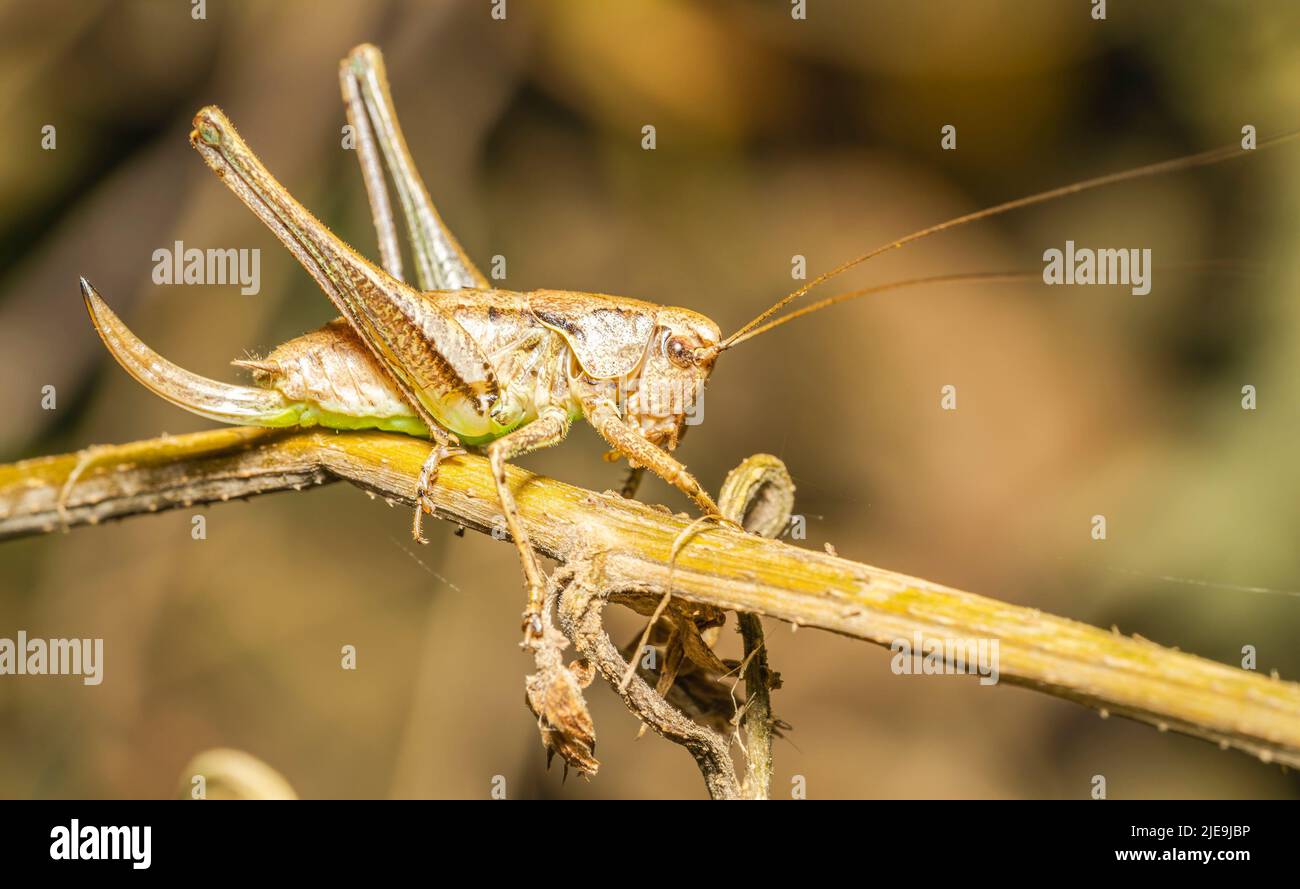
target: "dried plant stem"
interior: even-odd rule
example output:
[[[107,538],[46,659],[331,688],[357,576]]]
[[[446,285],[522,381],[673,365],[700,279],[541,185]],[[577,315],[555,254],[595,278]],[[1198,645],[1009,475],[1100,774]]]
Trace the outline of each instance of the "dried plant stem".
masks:
[[[673,572],[674,597],[820,628],[884,645],[914,636],[999,640],[1001,679],[1108,711],[1243,750],[1267,761],[1300,766],[1300,687],[1029,608],[1020,607],[871,566],[710,525],[698,531],[678,555]],[[379,433],[277,432],[242,429],[224,429],[97,449],[89,460],[71,454],[0,466],[0,539],[57,530],[63,521],[72,525],[344,479],[371,492],[409,503],[429,444],[412,438]],[[601,553],[598,583],[602,590],[658,595],[665,589],[671,543],[691,521],[612,494],[594,493],[510,467],[507,476],[535,549],[564,562],[590,552]],[[444,463],[432,496],[439,517],[483,532],[501,520],[488,463],[477,457],[459,457]],[[59,497],[66,484],[66,501],[61,515]]]
[[[717,800],[733,800],[742,798],[727,740],[716,732],[693,721],[671,705],[635,672],[627,679],[629,666],[603,627],[602,612],[608,598],[600,587],[599,557],[583,555],[575,558],[552,577],[553,587],[558,594],[558,613],[561,626],[578,651],[591,662],[634,714],[661,736],[684,747],[696,760],[711,798]]]
[[[751,613],[740,613],[737,618],[743,645],[743,673],[746,689],[746,700],[740,722],[745,735],[746,775],[742,794],[748,799],[768,799],[773,769],[772,742],[775,719],[772,712],[770,694],[776,678],[769,668],[761,617]],[[719,507],[723,514],[754,534],[773,539],[779,537],[789,524],[794,502],[794,484],[784,464],[775,456],[760,454],[746,459],[727,476],[719,500]]]
[[[745,738],[746,773],[743,791],[746,799],[765,800],[769,798],[773,767],[772,745],[774,721],[770,697],[771,684],[764,633],[760,616],[748,613],[738,614],[738,623],[743,645],[743,660],[746,697],[741,723]]]

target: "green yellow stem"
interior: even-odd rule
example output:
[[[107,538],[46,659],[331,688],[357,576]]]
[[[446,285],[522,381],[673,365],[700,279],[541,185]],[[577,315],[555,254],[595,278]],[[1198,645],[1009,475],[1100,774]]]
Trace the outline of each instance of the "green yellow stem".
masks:
[[[1300,686],[1052,615],[936,584],[930,581],[723,528],[710,527],[696,533],[674,561],[673,596],[732,610],[762,615],[885,645],[920,633],[926,637],[998,639],[1002,680],[1248,752],[1265,761],[1300,766]],[[0,465],[0,539],[202,502],[210,502],[343,479],[380,495],[409,503],[429,444],[408,437],[374,432],[343,433],[229,428]],[[599,553],[599,582],[606,590],[659,595],[667,582],[670,548],[690,521],[614,495],[598,494],[509,467],[506,473],[534,548],[565,563]],[[443,464],[432,497],[438,516],[489,533],[500,520],[498,500],[486,459],[462,455]]]

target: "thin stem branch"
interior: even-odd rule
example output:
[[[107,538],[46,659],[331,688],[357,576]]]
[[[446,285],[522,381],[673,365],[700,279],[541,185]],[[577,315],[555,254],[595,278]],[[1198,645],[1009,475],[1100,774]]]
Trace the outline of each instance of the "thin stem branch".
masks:
[[[1251,753],[1266,761],[1300,766],[1300,686],[1055,616],[950,588],[930,581],[718,527],[700,529],[677,556],[672,575],[674,597],[819,628],[887,646],[900,638],[997,639],[1003,680]],[[154,511],[342,480],[409,504],[429,443],[384,433],[283,432],[221,429],[0,466],[0,539]],[[631,500],[584,490],[511,467],[507,476],[535,549],[563,562],[591,551],[602,552],[600,582],[605,590],[661,595],[667,582],[671,543],[690,522]],[[459,457],[444,463],[432,495],[439,517],[486,533],[501,519],[487,461],[476,457]],[[58,498],[66,486],[63,514]]]
[[[739,613],[738,623],[743,645],[743,674],[745,681],[746,698],[740,722],[745,735],[746,774],[743,793],[747,799],[768,799],[773,770],[772,743],[775,723],[769,695],[777,679],[769,668],[765,638],[761,617],[751,613]],[[742,525],[748,532],[768,538],[777,538],[789,525],[794,502],[794,483],[783,462],[771,455],[759,454],[746,459],[727,476],[719,500],[719,507],[725,516]]]
[[[599,558],[584,556],[573,560],[576,570],[566,565],[551,581],[557,588],[559,620],[564,631],[584,658],[591,662],[634,714],[660,735],[684,748],[694,757],[712,800],[733,800],[742,798],[727,740],[716,732],[695,722],[670,704],[635,672],[627,679],[629,667],[603,626],[602,613],[608,597],[600,589]],[[640,656],[637,648],[632,657]]]

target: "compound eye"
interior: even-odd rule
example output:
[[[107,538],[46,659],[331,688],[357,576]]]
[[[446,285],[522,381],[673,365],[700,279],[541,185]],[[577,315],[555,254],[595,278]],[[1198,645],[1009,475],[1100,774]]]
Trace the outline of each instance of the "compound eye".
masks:
[[[694,353],[690,346],[683,338],[674,336],[669,339],[666,344],[666,354],[671,363],[680,368],[688,368],[694,364]]]

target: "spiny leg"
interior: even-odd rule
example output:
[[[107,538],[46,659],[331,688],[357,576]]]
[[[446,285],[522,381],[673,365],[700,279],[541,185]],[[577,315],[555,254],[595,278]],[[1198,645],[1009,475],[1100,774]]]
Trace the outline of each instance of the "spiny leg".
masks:
[[[379,152],[370,119],[363,101],[357,75],[352,66],[351,59],[345,59],[340,66],[340,83],[346,108],[347,118],[354,130],[356,138],[356,151],[371,209],[384,269],[397,280],[404,280],[401,252],[397,237],[395,220]]]
[[[356,133],[358,155],[385,270],[397,280],[403,280],[402,258],[384,169],[392,176],[404,206],[407,235],[417,260],[416,277],[423,290],[451,290],[480,285],[485,281],[436,212],[407,149],[390,95],[382,54],[374,45],[357,46],[340,65],[340,82],[348,117]],[[421,530],[423,513],[433,514],[433,505],[429,496],[441,460],[464,451],[435,434],[436,446],[423,466],[417,484],[417,500],[412,529],[414,539],[425,543]],[[445,263],[429,264],[424,258],[431,256],[446,257]]]
[[[418,477],[415,495],[416,503],[412,523],[412,536],[415,541],[422,544],[428,544],[422,533],[422,520],[424,513],[434,515],[434,504],[431,496],[432,488],[436,481],[441,462],[449,457],[466,454],[465,450],[457,446],[456,439],[436,426],[433,434],[434,446],[422,467]]]
[[[358,131],[358,149],[371,155],[361,159],[374,206],[372,183],[382,187],[382,175],[374,177],[370,170],[378,171],[373,158],[376,144],[380,149],[402,205],[415,260],[417,280],[423,290],[488,289],[490,284],[468,257],[439,216],[420,177],[397,120],[382,55],[374,45],[364,44],[353,49],[341,66],[341,79],[351,118],[369,117],[366,132],[374,137],[363,141],[361,127],[354,121]]]
[[[497,379],[480,345],[438,301],[381,271],[336,236],[278,183],[220,110],[210,105],[198,113],[190,140],[216,174],[269,227],[314,278],[428,426],[436,425],[430,416],[449,392],[473,393],[484,409],[501,401]]]
[[[613,403],[606,400],[594,400],[583,404],[588,419],[607,442],[635,464],[647,468],[689,497],[697,504],[704,514],[689,526],[674,540],[670,551],[667,587],[644,631],[635,654],[638,658],[652,629],[668,605],[672,595],[672,576],[677,555],[689,536],[704,522],[711,521],[743,531],[738,523],[723,515],[711,497],[681,463],[668,453],[647,440],[636,428],[627,424],[619,414]],[[633,665],[621,679],[620,691],[626,688],[634,671],[635,657]]]
[[[679,461],[649,441],[635,428],[625,422],[612,402],[604,399],[583,404],[587,418],[600,435],[612,446],[632,462],[648,469],[692,499],[706,515],[715,516],[724,524],[732,525],[736,524],[723,517],[713,499]]]
[[[421,476],[430,481],[438,462],[459,443],[437,424],[435,412],[449,394],[455,394],[481,412],[509,410],[511,403],[502,397],[496,375],[478,343],[440,303],[374,266],[330,231],[280,185],[217,108],[209,106],[198,113],[191,142],[227,186],[270,228],[313,276],[425,424],[438,446]]]
[[[519,553],[528,589],[528,600],[523,619],[526,646],[540,643],[544,629],[542,615],[545,581],[525,528],[519,519],[515,499],[507,484],[505,468],[508,461],[527,452],[559,443],[567,433],[570,423],[567,413],[561,408],[546,408],[536,420],[493,442],[487,449],[491,467],[505,521]]]

